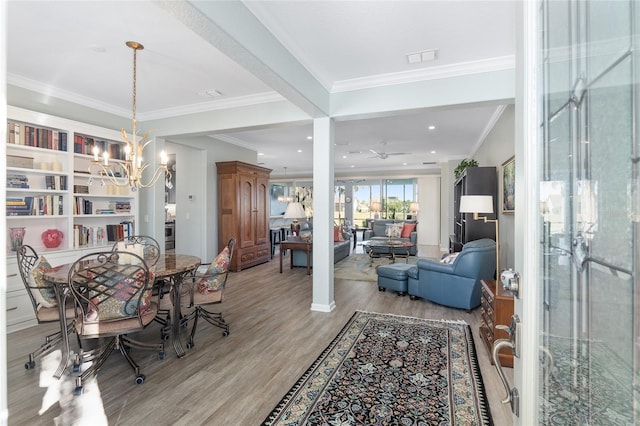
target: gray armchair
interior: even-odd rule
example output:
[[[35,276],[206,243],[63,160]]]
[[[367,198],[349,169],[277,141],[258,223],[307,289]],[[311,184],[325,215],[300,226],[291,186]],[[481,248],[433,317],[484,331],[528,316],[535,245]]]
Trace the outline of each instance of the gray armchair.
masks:
[[[496,267],[496,246],[495,241],[488,239],[481,239],[466,243],[462,250],[451,264],[443,263],[427,259],[420,259],[417,263],[417,277],[409,275],[408,286],[408,292],[412,299],[420,297],[439,304],[462,309],[471,310],[480,305],[481,291],[480,279],[493,279]]]

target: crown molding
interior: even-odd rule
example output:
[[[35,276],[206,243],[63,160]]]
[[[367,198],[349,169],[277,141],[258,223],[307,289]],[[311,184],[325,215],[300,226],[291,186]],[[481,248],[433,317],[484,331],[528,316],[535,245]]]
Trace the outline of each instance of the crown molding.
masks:
[[[490,118],[487,124],[478,138],[473,147],[471,152],[473,156],[484,142],[486,138],[489,134],[507,107],[507,105],[499,105],[493,114]]]
[[[33,80],[14,74],[7,73],[7,83],[11,85],[42,94],[48,97],[52,97],[77,104],[119,116],[126,117],[131,116],[131,111],[84,96],[77,93],[65,90],[37,81]]]
[[[219,99],[187,105],[156,110],[143,113],[138,112],[137,117],[139,121],[143,121],[166,118],[209,111],[275,102],[286,100],[283,96],[274,91],[224,99]],[[74,92],[68,91],[14,74],[7,74],[7,82],[14,86],[40,93],[49,97],[53,97],[101,111],[124,117],[130,117],[131,111],[78,94]]]
[[[286,99],[275,91],[267,92],[225,99],[221,99],[193,104],[163,109],[152,111],[138,115],[141,121],[168,118],[177,116],[219,110],[282,101]]]
[[[391,85],[402,84],[474,74],[486,72],[498,71],[515,68],[515,55],[506,56],[470,62],[459,63],[437,67],[432,67],[394,73],[384,74],[334,82],[330,93],[337,93]]]

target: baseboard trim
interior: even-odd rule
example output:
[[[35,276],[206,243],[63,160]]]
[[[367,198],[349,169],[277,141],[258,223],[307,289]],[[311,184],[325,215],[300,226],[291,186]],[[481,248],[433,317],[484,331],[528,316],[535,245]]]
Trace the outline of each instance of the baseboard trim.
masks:
[[[332,301],[329,305],[324,304],[312,303],[311,306],[311,310],[313,311],[324,312],[328,313],[334,310],[336,306],[335,301]]]

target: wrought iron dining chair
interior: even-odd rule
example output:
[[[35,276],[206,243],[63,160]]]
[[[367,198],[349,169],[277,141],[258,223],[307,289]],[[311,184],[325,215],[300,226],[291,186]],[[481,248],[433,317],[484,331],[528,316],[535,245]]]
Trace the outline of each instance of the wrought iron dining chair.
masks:
[[[60,330],[45,337],[45,342],[37,349],[28,355],[28,360],[25,364],[25,369],[33,369],[36,364],[35,360],[49,352],[61,342],[65,341],[63,333],[71,334],[74,330],[74,321],[75,315],[72,306],[64,310],[68,321],[61,321],[59,303],[64,295],[58,293],[58,289],[55,285],[44,280],[43,271],[52,267],[44,256],[39,256],[31,246],[23,245],[17,249],[17,258],[18,268],[24,285],[33,307],[38,324],[56,322],[60,323]],[[59,371],[55,375],[58,379],[63,373]]]
[[[206,270],[196,273],[184,281],[183,285],[184,291],[181,298],[184,307],[192,310],[182,318],[182,324],[186,326],[191,319],[193,323],[187,344],[187,348],[191,349],[195,346],[194,339],[199,317],[213,325],[222,329],[225,337],[229,335],[229,326],[226,322],[221,312],[212,312],[204,308],[222,303],[230,266],[236,243],[236,238],[231,238],[226,246],[211,263],[202,264],[200,270],[205,266]]]
[[[143,257],[149,267],[153,269],[161,256],[160,246],[157,240],[152,237],[144,235],[134,235],[114,243],[112,250],[118,250],[131,251]],[[162,280],[157,280],[154,283],[153,295],[159,297],[159,305],[158,312],[154,320],[161,325],[161,335],[164,340],[168,340],[170,333],[170,309],[166,306],[170,306],[169,295],[171,284]],[[168,299],[162,303],[164,298]]]
[[[157,263],[161,253],[158,241],[152,237],[144,235],[128,236],[120,241],[114,243],[112,250],[127,251],[131,251],[143,258],[149,267],[153,267]]]
[[[76,305],[76,331],[81,340],[97,340],[97,348],[87,351],[81,350],[75,361],[76,366],[92,360],[92,365],[76,378],[75,395],[82,394],[85,381],[98,372],[111,353],[117,348],[135,372],[135,383],[141,384],[146,380],[139,367],[129,354],[131,348],[154,350],[158,351],[158,360],[165,357],[163,340],[158,343],[148,343],[131,339],[130,334],[141,331],[153,320],[157,312],[157,303],[152,300],[152,289],[153,283],[148,265],[140,256],[128,251],[112,251],[86,255],[77,260],[69,270],[68,284]]]

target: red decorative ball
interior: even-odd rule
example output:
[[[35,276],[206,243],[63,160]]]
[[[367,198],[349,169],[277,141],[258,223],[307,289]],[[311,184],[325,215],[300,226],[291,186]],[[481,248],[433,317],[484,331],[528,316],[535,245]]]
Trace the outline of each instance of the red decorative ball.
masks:
[[[57,248],[62,242],[64,237],[62,231],[55,229],[50,229],[43,232],[41,237],[45,247],[50,248]]]

